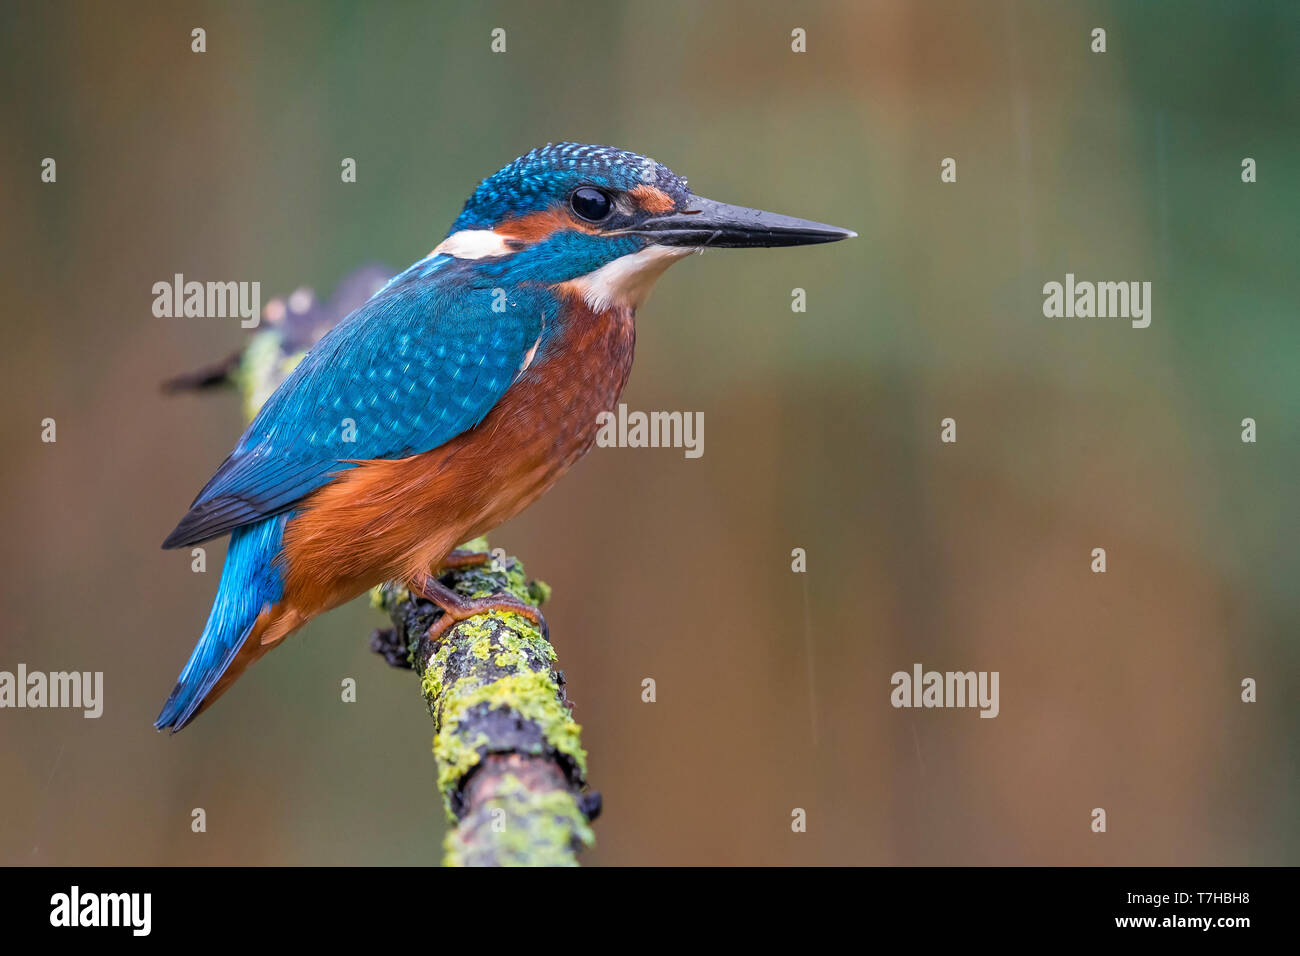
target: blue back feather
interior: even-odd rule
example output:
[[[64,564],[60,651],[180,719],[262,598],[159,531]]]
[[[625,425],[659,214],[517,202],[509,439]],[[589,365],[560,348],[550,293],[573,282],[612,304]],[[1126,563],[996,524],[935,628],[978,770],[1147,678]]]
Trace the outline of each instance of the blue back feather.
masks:
[[[554,296],[544,287],[511,287],[504,298],[495,295],[491,281],[431,281],[421,276],[419,264],[401,275],[317,343],[262,408],[227,459],[210,480],[163,546],[178,547],[212,538],[248,523],[283,511],[351,466],[346,461],[405,457],[434,449],[480,422],[513,381],[526,353],[538,339],[545,315],[557,313]],[[435,270],[434,276],[467,271],[458,263]]]

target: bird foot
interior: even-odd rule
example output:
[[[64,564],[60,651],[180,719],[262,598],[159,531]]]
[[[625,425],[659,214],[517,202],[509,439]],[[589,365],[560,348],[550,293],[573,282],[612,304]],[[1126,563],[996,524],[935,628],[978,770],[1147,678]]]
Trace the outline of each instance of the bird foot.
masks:
[[[500,594],[479,598],[466,598],[431,576],[426,576],[410,588],[417,594],[441,608],[444,612],[430,627],[426,637],[431,641],[438,641],[451,628],[463,621],[485,612],[494,611],[517,613],[546,631],[546,623],[538,609],[506,594]]]

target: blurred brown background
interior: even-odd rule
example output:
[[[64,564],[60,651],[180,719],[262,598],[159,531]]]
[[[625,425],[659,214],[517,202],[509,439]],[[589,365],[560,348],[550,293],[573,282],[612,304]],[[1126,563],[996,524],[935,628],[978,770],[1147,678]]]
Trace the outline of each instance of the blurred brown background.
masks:
[[[400,269],[438,242],[476,181],[534,145],[566,139],[626,146],[669,164],[705,196],[846,225],[862,238],[822,248],[712,253],[674,268],[642,313],[629,408],[703,411],[705,456],[691,461],[673,449],[597,449],[538,504],[492,537],[555,588],[547,613],[605,807],[587,863],[1183,863],[1298,863],[1297,434],[1300,7],[1279,3],[731,3],[248,4],[15,3],[0,9],[0,204],[6,337],[0,669],[103,670],[106,712],[0,711],[0,860],[11,864],[436,862],[443,824],[417,681],[366,650],[377,616],[361,601],[317,621],[264,660],[192,727],[170,739],[150,727],[209,610],[224,544],[211,547],[207,575],[158,545],[243,428],[235,396],[164,398],[159,380],[226,354],[243,341],[237,320],[153,318],[151,284],[172,278],[262,281],[263,300],[306,283],[325,296],[354,265],[378,259]],[[1001,715],[891,709],[889,676],[912,667],[1001,671]],[[1153,282],[1153,323],[1043,318],[1041,285],[1078,278]],[[940,418],[957,419],[958,444],[938,442]],[[1239,702],[1241,678],[1259,680],[1259,703]],[[1091,808],[1107,808],[1109,833],[1089,832]],[[790,573],[791,548],[808,549],[808,574]],[[341,678],[358,680],[358,703],[339,703]],[[1092,548],[1107,548],[1109,573],[1089,572]],[[958,183],[939,183],[942,158],[958,160]],[[1258,160],[1259,183],[1240,182],[1242,157]],[[340,183],[341,158],[358,159],[358,182]],[[191,808],[206,808],[208,833],[190,833]],[[507,54],[488,51],[492,28],[507,29]],[[1259,421],[1258,444],[1239,441],[1245,416]],[[207,29],[207,53],[190,53],[192,27]],[[57,184],[39,182],[45,156],[57,158]],[[44,417],[58,420],[57,444],[39,441]],[[1108,53],[1088,50],[1096,26],[1107,28]],[[808,833],[790,832],[794,807],[808,810]],[[792,28],[807,30],[807,54],[790,52]],[[791,313],[792,288],[807,289],[808,312]],[[642,678],[657,680],[658,703],[641,702]]]

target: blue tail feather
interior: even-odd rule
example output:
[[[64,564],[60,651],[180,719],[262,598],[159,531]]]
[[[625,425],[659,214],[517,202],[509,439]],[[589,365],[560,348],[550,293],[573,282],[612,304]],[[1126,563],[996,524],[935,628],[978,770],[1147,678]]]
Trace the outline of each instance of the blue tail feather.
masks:
[[[173,733],[184,727],[192,718],[244,645],[257,618],[263,609],[278,602],[283,595],[283,582],[277,561],[282,544],[284,526],[293,513],[285,513],[235,529],[232,535],[218,590],[207,624],[177,682],[154,724],[157,729],[170,728]]]

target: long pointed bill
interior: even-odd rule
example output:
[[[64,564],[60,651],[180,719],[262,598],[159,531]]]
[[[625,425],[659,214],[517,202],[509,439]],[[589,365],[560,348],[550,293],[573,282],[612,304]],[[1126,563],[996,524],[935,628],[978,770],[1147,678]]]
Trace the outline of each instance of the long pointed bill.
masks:
[[[753,247],[778,247],[831,242],[857,236],[855,232],[830,225],[719,202],[699,197],[692,197],[687,209],[645,220],[626,232],[651,237],[657,244],[694,247],[732,248]]]

